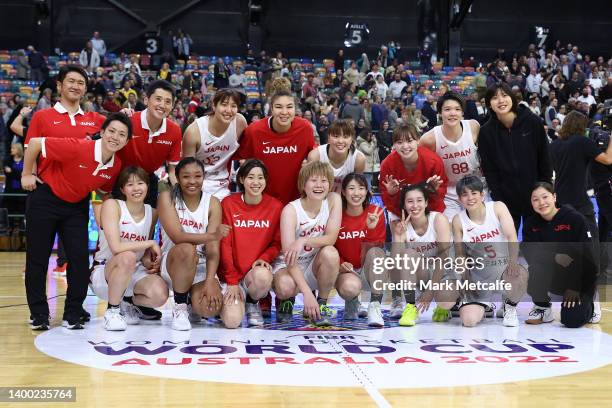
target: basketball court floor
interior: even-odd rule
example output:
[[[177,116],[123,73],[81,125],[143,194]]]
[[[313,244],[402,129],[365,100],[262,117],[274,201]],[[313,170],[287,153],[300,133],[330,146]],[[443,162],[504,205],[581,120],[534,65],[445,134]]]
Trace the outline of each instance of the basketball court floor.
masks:
[[[270,322],[263,328],[224,329],[213,321],[195,325],[191,332],[177,332],[170,329],[170,306],[166,305],[162,322],[144,322],[123,332],[105,332],[101,323],[106,304],[90,294],[84,306],[93,316],[85,330],[71,331],[60,327],[66,284],[65,279],[49,276],[48,285],[53,329],[46,332],[31,331],[26,323],[28,316],[23,279],[24,253],[0,253],[0,310],[1,332],[0,375],[2,387],[76,387],[76,403],[7,403],[16,406],[93,406],[97,407],[148,406],[234,406],[401,407],[422,404],[426,406],[571,407],[611,406],[612,397],[612,302],[604,302],[602,323],[578,329],[566,329],[557,321],[551,324],[505,328],[499,318],[492,318],[475,328],[463,328],[456,318],[447,324],[431,323],[431,311],[423,316],[415,328],[404,328],[391,323],[384,329],[369,329],[364,320],[343,323],[341,307],[333,327],[317,331],[306,323],[297,307],[293,325],[280,325]],[[611,299],[612,285],[599,288],[602,299]],[[526,302],[519,310],[521,321],[526,318],[530,305]],[[50,270],[56,265],[51,259]]]

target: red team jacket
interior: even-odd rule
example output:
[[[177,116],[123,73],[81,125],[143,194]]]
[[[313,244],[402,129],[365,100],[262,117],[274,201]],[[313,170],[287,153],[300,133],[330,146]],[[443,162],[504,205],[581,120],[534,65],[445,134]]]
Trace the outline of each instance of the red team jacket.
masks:
[[[445,210],[444,198],[447,189],[448,181],[441,158],[433,152],[423,147],[418,147],[418,158],[416,166],[413,171],[408,171],[405,167],[398,153],[394,151],[386,158],[382,162],[380,171],[379,186],[382,196],[383,202],[387,210],[401,218],[400,203],[400,192],[392,196],[388,193],[384,183],[387,175],[393,175],[396,180],[402,180],[400,188],[409,184],[417,184],[425,181],[430,177],[436,175],[441,177],[442,183],[438,189],[436,195],[430,197],[428,204],[430,210],[440,212]]]
[[[261,259],[271,264],[281,250],[280,225],[280,217],[283,206],[278,200],[266,194],[258,205],[253,206],[245,203],[242,198],[242,194],[232,194],[224,199],[221,203],[222,209],[222,223],[232,226],[229,234],[221,240],[221,265],[219,279],[230,285],[237,285],[250,270],[254,261]]]

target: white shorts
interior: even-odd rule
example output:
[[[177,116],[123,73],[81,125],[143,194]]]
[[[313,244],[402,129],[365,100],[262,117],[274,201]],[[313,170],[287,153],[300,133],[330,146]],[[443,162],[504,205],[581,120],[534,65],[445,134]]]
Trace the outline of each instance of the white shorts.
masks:
[[[101,299],[108,301],[108,283],[105,276],[105,270],[106,264],[98,264],[92,268],[90,276],[90,287],[96,296]],[[132,276],[131,280],[124,294],[126,296],[133,296],[133,291],[137,282],[144,278],[149,274],[142,264],[138,261],[136,269]]]
[[[318,284],[313,270],[314,266],[314,258],[308,262],[298,262],[298,265],[303,272],[306,281],[311,290],[318,290]],[[287,267],[282,256],[276,259],[272,265],[272,273],[275,274],[280,270]]]
[[[160,274],[161,276],[167,284],[169,289],[172,290],[172,281],[167,268],[167,259],[168,253],[163,253],[161,261]],[[206,279],[206,266],[205,259],[202,258],[198,264],[196,269],[196,273],[193,280],[192,286]]]
[[[207,194],[210,194],[216,197],[220,202],[226,197],[230,195],[231,193],[228,187],[229,182],[225,183],[225,185],[219,181],[215,180],[211,180],[207,181],[205,180],[203,184],[202,191]]]
[[[463,209],[462,205],[457,201],[453,199],[445,197],[444,199],[445,209],[443,213],[448,219],[451,223],[453,218],[453,217],[462,211]]]

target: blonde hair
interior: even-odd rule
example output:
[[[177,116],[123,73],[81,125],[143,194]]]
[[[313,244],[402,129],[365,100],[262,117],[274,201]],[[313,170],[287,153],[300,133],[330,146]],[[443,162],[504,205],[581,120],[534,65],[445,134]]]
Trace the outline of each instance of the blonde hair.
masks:
[[[22,144],[20,143],[12,143],[11,146],[11,148],[14,147],[18,150],[18,156],[22,158],[24,157],[24,149]]]
[[[297,184],[298,190],[300,193],[302,198],[306,197],[304,190],[305,185],[309,178],[313,176],[322,176],[328,179],[330,191],[332,190],[334,183],[334,175],[333,170],[328,163],[323,163],[319,161],[314,161],[316,162],[311,162],[302,167],[299,173]]]

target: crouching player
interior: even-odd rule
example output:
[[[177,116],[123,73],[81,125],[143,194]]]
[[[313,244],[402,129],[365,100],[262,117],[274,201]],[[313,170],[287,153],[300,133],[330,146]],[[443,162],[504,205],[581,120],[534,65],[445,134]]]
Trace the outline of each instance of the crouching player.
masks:
[[[327,305],[328,296],[335,284],[339,271],[339,255],[334,245],[338,235],[342,214],[342,206],[340,196],[336,193],[330,192],[334,182],[333,171],[327,163],[311,162],[300,169],[297,185],[302,198],[290,202],[284,208],[281,215],[281,238],[283,254],[275,261],[273,268],[274,276],[273,285],[276,295],[281,301],[280,307],[277,311],[277,321],[282,323],[292,320],[293,304],[290,298],[302,292],[304,304],[304,314],[312,320],[315,325],[328,326],[333,313]],[[314,290],[318,290],[318,296],[313,295]]]
[[[383,247],[386,233],[383,209],[370,203],[371,196],[365,176],[357,173],[351,173],[346,175],[342,183],[342,219],[340,232],[335,245],[339,253],[340,259],[340,272],[336,282],[336,287],[341,297],[345,299],[344,320],[352,320],[357,318],[360,305],[358,296],[362,286],[369,286],[371,290],[371,296],[367,311],[368,325],[376,327],[384,327],[384,322],[381,310],[382,292],[373,282],[383,277],[374,273],[373,263],[376,258],[385,258],[385,253]]]
[[[491,307],[491,299],[496,292],[502,292],[503,300],[503,326],[517,327],[519,323],[516,308],[517,304],[525,293],[527,288],[528,274],[525,268],[517,263],[519,248],[513,220],[505,204],[498,201],[485,202],[484,185],[480,177],[472,175],[462,178],[457,184],[457,194],[464,209],[453,218],[452,228],[457,258],[468,255],[476,262],[480,261],[478,266],[470,270],[463,278],[476,286],[465,292],[465,303],[461,306],[460,315],[463,326],[475,326],[484,318],[486,309]],[[498,285],[503,282],[504,286],[503,291]]]
[[[126,330],[128,324],[138,324],[141,316],[149,316],[141,310],[160,307],[166,302],[168,295],[168,287],[158,273],[161,256],[160,248],[152,238],[157,218],[156,211],[144,202],[148,189],[149,177],[142,168],[130,166],[122,170],[117,181],[122,196],[120,200],[110,199],[102,204],[98,248],[94,256],[94,260],[90,278],[90,285],[95,294],[100,298],[108,301],[108,308],[104,316],[104,329],[114,331]],[[123,295],[134,298],[131,303],[122,300]]]
[[[221,225],[221,206],[219,200],[209,194],[201,192],[204,179],[204,165],[192,156],[181,160],[174,170],[178,181],[172,191],[165,191],[160,194],[158,201],[159,215],[162,227],[161,233],[162,243],[161,276],[173,290],[175,304],[173,309],[172,328],[176,330],[191,330],[191,321],[198,322],[202,317],[213,317],[222,312],[222,296],[221,287],[217,277],[220,256],[219,241],[228,234],[230,227],[226,225]],[[188,300],[192,302],[188,308]]]
[[[237,183],[242,193],[228,196],[221,203],[223,224],[232,225],[230,232],[221,242],[221,279],[226,285],[224,297],[224,305],[221,316],[226,327],[234,328],[239,326],[246,311],[249,326],[261,326],[264,322],[258,301],[269,293],[273,279],[271,263],[280,252],[280,218],[283,207],[280,201],[264,193],[268,178],[268,172],[263,162],[256,159],[250,159],[243,163],[237,175]]]

